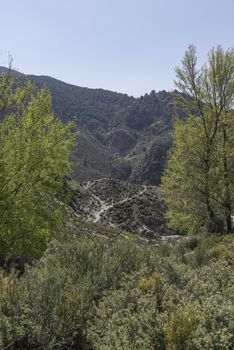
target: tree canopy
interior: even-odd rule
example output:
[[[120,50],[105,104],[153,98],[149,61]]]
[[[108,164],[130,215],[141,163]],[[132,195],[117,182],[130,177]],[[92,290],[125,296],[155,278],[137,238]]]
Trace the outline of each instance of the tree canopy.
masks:
[[[62,205],[60,199],[63,189],[64,176],[71,170],[70,156],[74,145],[75,136],[71,124],[65,125],[53,115],[50,92],[45,88],[38,89],[31,83],[19,84],[13,79],[2,75],[0,82],[0,89],[2,93],[0,101],[1,110],[0,139],[0,256],[15,256],[24,255],[32,257],[40,255],[55,232],[61,222],[62,214]]]
[[[187,115],[187,120],[183,122],[175,120],[174,147],[170,153],[167,167],[162,180],[163,190],[169,209],[167,215],[171,226],[179,230],[196,232],[202,228],[208,231],[229,232],[233,231],[232,216],[233,207],[234,163],[234,113],[233,109],[234,99],[234,53],[233,48],[225,51],[220,47],[211,50],[208,55],[208,61],[202,68],[198,69],[196,51],[194,46],[190,46],[184,57],[181,68],[176,69],[177,79],[176,84],[182,94],[177,96]]]

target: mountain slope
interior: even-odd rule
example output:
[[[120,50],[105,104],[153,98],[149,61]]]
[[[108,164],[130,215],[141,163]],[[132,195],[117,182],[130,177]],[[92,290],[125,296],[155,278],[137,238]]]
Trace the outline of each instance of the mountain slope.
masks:
[[[158,188],[154,186],[143,186],[106,178],[92,181],[73,187],[73,197],[72,208],[77,215],[93,223],[99,223],[111,226],[113,228],[135,233],[150,239],[175,234],[173,231],[168,229],[166,220],[164,217],[166,207]]]
[[[158,185],[166,160],[167,152],[171,146],[171,134],[173,118],[176,111],[182,117],[182,113],[175,106],[173,99],[173,93],[162,91],[158,93],[152,92],[139,98],[130,97],[126,95],[101,89],[90,89],[71,85],[50,77],[44,76],[24,75],[13,70],[11,74],[17,74],[20,79],[28,78],[36,83],[40,87],[45,85],[51,90],[54,112],[64,121],[73,121],[78,131],[78,145],[74,159],[79,162],[79,166],[72,176],[81,181],[87,181],[105,177],[109,177],[141,184]],[[0,73],[7,70],[0,68]]]

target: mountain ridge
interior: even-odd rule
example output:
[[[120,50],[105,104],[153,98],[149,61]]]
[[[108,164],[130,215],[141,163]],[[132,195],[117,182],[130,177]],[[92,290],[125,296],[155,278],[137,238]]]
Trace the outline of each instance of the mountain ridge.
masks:
[[[184,118],[182,111],[175,104],[173,92],[161,91],[157,93],[153,91],[138,98],[100,88],[94,89],[72,85],[51,77],[45,76],[26,75],[16,71],[11,72],[22,79],[30,79],[39,87],[46,86],[51,90],[54,113],[65,122],[74,121],[78,134],[78,145],[73,159],[79,163],[78,169],[72,174],[73,178],[83,182],[107,177],[140,184],[159,185],[162,172],[165,166],[168,151],[172,145],[171,133],[175,113]],[[7,72],[6,68],[0,68],[0,72]]]

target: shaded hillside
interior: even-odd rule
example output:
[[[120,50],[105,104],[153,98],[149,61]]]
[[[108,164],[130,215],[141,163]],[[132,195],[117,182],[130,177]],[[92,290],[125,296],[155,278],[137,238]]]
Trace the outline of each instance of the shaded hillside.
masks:
[[[73,194],[74,192],[72,207],[77,215],[84,218],[90,222],[105,224],[117,229],[124,230],[129,232],[136,233],[148,238],[158,238],[165,235],[174,234],[166,227],[166,221],[164,217],[165,208],[165,204],[161,197],[159,189],[154,186],[144,186],[105,178],[98,180],[89,182],[73,187]]]
[[[79,142],[76,153],[75,158],[79,163],[79,167],[73,177],[83,182],[104,177],[109,177],[141,184],[142,183],[154,185],[158,185],[165,164],[167,152],[171,145],[171,133],[173,117],[176,112],[182,116],[181,112],[176,109],[173,99],[173,94],[163,91],[156,93],[154,91],[139,98],[130,97],[126,95],[101,89],[89,89],[68,84],[47,76],[38,76],[28,75],[29,79],[34,81],[40,87],[46,85],[51,91],[53,99],[53,107],[56,114],[64,121],[74,121],[79,133]],[[16,72],[20,79],[24,79],[26,75]],[[1,67],[0,71],[7,71]]]

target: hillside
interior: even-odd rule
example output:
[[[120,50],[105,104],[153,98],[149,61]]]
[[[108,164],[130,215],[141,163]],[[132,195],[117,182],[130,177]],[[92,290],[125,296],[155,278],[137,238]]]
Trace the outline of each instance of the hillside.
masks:
[[[158,185],[165,164],[167,152],[171,145],[171,134],[173,118],[176,111],[182,117],[182,113],[176,108],[173,99],[173,93],[162,91],[158,93],[153,91],[139,98],[130,97],[126,95],[101,89],[92,89],[71,85],[47,76],[24,75],[13,70],[11,74],[16,74],[21,79],[28,78],[36,83],[40,87],[45,85],[51,90],[53,101],[54,112],[64,121],[74,121],[79,135],[79,139],[75,159],[79,164],[78,170],[73,173],[74,178],[84,182],[100,178],[107,177],[143,184]],[[0,68],[0,73],[7,70]]]
[[[165,209],[165,204],[160,195],[159,189],[154,186],[143,186],[106,178],[97,180],[77,185],[72,184],[69,186],[73,187],[73,197],[72,208],[77,215],[89,222],[105,224],[113,228],[122,230],[142,236],[149,239],[158,239],[164,236],[169,236],[176,233],[167,228],[166,221],[164,217]]]

